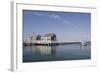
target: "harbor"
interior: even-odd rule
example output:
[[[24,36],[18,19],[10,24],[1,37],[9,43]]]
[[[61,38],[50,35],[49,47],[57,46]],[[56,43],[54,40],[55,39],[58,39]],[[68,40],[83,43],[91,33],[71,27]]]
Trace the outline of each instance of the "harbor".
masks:
[[[22,43],[22,49],[23,47],[22,53],[22,57],[23,63],[34,62],[48,61],[52,61],[75,60],[86,60],[91,59],[92,55],[91,57],[91,13],[87,12],[83,13],[85,12],[62,11],[64,10],[59,11],[51,10],[52,11],[42,10],[23,10],[22,12],[23,14],[22,19],[23,17],[23,21],[22,40],[20,41],[24,41]]]
[[[23,46],[33,46],[40,45],[45,46],[49,46],[62,45],[74,44],[78,44],[82,46],[90,45],[90,41],[78,42],[61,42],[57,41],[57,37],[55,33],[47,33],[43,36],[37,35],[33,32],[33,35],[29,38],[24,40],[26,41],[23,42]]]

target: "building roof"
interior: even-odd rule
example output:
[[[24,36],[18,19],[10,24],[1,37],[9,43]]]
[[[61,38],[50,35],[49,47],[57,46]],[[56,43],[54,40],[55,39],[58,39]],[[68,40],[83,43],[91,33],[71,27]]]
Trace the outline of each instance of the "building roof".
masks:
[[[56,36],[55,33],[47,33],[43,36],[46,37],[48,37],[51,36],[49,37]]]
[[[33,31],[32,37],[41,37],[41,35],[39,34],[35,34]]]

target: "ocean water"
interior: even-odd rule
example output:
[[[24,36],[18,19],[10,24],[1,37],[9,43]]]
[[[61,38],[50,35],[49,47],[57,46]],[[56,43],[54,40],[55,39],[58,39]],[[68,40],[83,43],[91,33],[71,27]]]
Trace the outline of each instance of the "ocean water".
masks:
[[[65,61],[70,60],[82,60],[91,59],[91,49],[90,45],[84,46],[79,45],[81,44],[67,44],[69,45],[64,45],[50,46],[24,46],[23,49],[23,62],[25,63],[30,62],[34,62],[49,61],[58,61],[67,60]]]

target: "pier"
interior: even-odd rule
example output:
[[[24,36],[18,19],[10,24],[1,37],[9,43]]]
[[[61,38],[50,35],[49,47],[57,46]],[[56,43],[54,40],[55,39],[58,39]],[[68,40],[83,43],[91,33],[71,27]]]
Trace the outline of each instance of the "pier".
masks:
[[[75,41],[71,42],[67,42],[61,41],[62,42],[58,41],[57,42],[57,37],[55,33],[46,33],[46,34],[41,36],[41,35],[38,34],[38,35],[33,32],[32,36],[27,39],[24,40],[23,45],[24,46],[30,46],[37,45],[48,46],[61,45],[74,44],[80,44],[81,46],[85,46],[91,43],[90,42],[90,41],[76,42]]]
[[[37,46],[36,45],[49,46],[50,46],[63,45],[76,44],[80,44],[80,45],[84,43],[78,42],[59,42],[55,41],[49,42],[51,41],[43,42],[37,41],[39,42],[29,43],[24,43],[25,46],[35,46],[33,45]]]

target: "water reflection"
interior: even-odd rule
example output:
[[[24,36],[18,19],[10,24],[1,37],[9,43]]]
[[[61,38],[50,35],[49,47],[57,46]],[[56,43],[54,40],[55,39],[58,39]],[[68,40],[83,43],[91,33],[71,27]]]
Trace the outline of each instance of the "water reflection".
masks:
[[[80,46],[80,44],[68,44],[70,45],[65,45],[51,46],[39,46],[41,45],[35,46],[24,46],[23,49],[23,62],[33,62],[44,61],[48,61],[63,60],[74,60],[87,59],[91,59],[91,46],[90,45],[86,46]]]
[[[32,50],[32,52],[37,54],[44,55],[50,55],[54,56],[56,52],[56,46],[31,46]]]
[[[91,49],[91,45],[86,45],[84,46],[80,45],[80,49],[82,50],[86,50]]]

